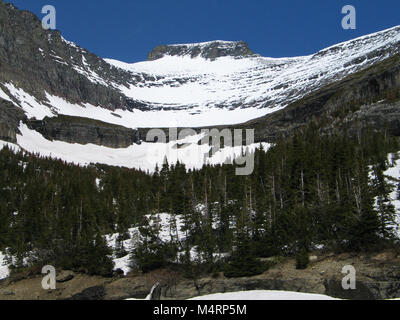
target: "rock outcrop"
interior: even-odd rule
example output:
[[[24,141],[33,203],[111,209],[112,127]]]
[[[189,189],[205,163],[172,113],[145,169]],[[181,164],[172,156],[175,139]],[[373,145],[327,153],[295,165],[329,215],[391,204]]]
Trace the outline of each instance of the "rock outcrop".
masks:
[[[0,98],[0,140],[9,142],[16,143],[16,136],[18,132],[19,134],[18,128],[20,120],[26,120],[26,117],[23,111],[15,106],[10,102]]]
[[[201,57],[205,59],[214,60],[217,58],[227,56],[239,58],[240,57],[247,57],[256,56],[255,53],[251,50],[246,42],[242,41],[233,42],[229,41],[217,41],[219,40],[194,44],[168,45],[158,46],[151,51],[148,56],[148,60],[151,61],[159,59],[165,56],[188,56],[192,58]]]
[[[201,277],[194,279],[186,279],[179,273],[170,269],[162,269],[143,274],[136,273],[123,277],[105,278],[63,271],[59,275],[60,279],[70,279],[67,281],[57,282],[57,289],[52,291],[41,290],[42,275],[19,277],[0,281],[0,300],[29,299],[49,300],[60,299],[87,300],[121,300],[130,298],[160,300],[179,300],[217,293],[257,290],[272,290],[322,294],[337,298],[356,300],[367,300],[400,298],[400,256],[395,250],[372,253],[366,255],[346,253],[336,255],[332,253],[319,254],[306,270],[296,270],[295,265],[295,259],[287,258],[282,260],[263,274],[251,277],[233,278],[226,278],[221,274]],[[354,266],[356,273],[356,290],[345,290],[342,286],[343,277],[342,268],[350,265]]]
[[[62,283],[67,282],[73,279],[75,275],[73,271],[64,270],[59,274],[57,275],[56,280],[58,283]]]
[[[205,277],[191,280],[185,279],[172,271],[168,274],[157,272],[139,277],[129,277],[120,279],[105,286],[106,293],[105,299],[145,298],[151,290],[154,283],[159,282],[160,293],[153,297],[162,300],[181,300],[210,294],[256,290],[272,290],[322,294],[341,299],[361,300],[390,299],[400,297],[400,279],[399,256],[394,252],[384,252],[377,254],[372,254],[368,256],[360,255],[353,255],[348,253],[339,255],[330,254],[317,257],[306,270],[296,270],[294,258],[278,264],[263,274],[258,276],[237,278],[225,278],[222,273],[217,277]],[[345,275],[342,271],[343,266],[352,265],[356,270],[356,290],[345,290],[342,286],[342,280]]]
[[[93,286],[95,287],[91,287],[84,290],[80,293],[74,295],[69,299],[67,300],[79,300],[83,301],[88,300],[104,300],[105,292],[104,286]]]
[[[55,140],[69,143],[92,144],[114,148],[126,148],[133,144],[142,142],[139,131],[90,119],[65,116],[59,116],[54,118],[46,118],[42,120],[31,120],[27,121],[28,126],[32,129],[42,134],[47,139],[52,141]]]

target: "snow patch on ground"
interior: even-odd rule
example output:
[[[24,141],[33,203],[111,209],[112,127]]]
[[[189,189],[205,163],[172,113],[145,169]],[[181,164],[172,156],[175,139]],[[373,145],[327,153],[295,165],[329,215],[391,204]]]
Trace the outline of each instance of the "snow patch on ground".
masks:
[[[62,159],[68,162],[83,165],[87,165],[91,163],[100,163],[115,166],[140,169],[151,172],[153,172],[157,164],[160,168],[166,158],[169,164],[175,164],[178,160],[186,165],[187,169],[200,169],[204,164],[208,163],[212,164],[223,163],[228,159],[233,159],[241,154],[242,147],[227,147],[209,157],[205,157],[205,153],[209,156],[210,146],[205,144],[199,145],[196,143],[203,137],[203,133],[167,143],[154,143],[144,142],[139,145],[134,144],[126,148],[115,149],[91,144],[75,144],[59,141],[51,141],[46,139],[39,133],[28,128],[25,124],[21,124],[19,128],[20,132],[17,136],[17,142],[20,147],[27,151],[49,157]],[[253,144],[246,147],[249,152],[254,152],[255,149],[260,147],[260,144]],[[262,145],[264,149],[268,149],[270,145],[266,143]]]
[[[1,89],[1,86],[0,88],[0,98],[1,98],[7,101],[11,102],[15,105],[16,105],[14,101],[12,101],[10,97]]]
[[[156,213],[158,214],[148,215],[146,217],[149,221],[151,226],[157,225],[160,230],[158,236],[161,241],[165,243],[168,243],[172,241],[181,241],[186,238],[185,233],[181,231],[183,224],[183,217],[178,215],[174,216],[168,213]],[[141,235],[138,227],[133,227],[128,230],[129,237],[130,238],[122,241],[123,247],[128,254],[123,257],[117,258],[113,255],[114,266],[114,270],[121,269],[125,275],[131,271],[131,259],[130,254],[138,245],[141,240]],[[106,235],[105,240],[106,238],[107,245],[115,251],[119,245],[117,240],[120,235],[119,233],[109,235]],[[172,218],[175,222],[175,230],[171,230],[170,225]]]
[[[189,299],[187,300],[203,301],[201,300],[218,301],[250,301],[252,300],[265,301],[276,300],[274,301],[285,300],[299,300],[304,301],[311,300],[309,301],[326,300],[342,300],[325,295],[317,294],[284,291],[262,290],[254,290],[252,291],[242,291],[227,293],[220,293],[201,296]],[[140,300],[142,299],[125,299],[128,300]],[[149,300],[150,295],[144,300]]]
[[[81,105],[71,103],[60,97],[54,96],[46,93],[49,104],[56,110],[58,114],[89,118],[134,129],[139,128],[151,128],[188,127],[192,128],[219,125],[229,125],[242,123],[252,119],[257,118],[276,111],[281,108],[261,109],[253,108],[229,110],[225,108],[220,109],[216,108],[215,109],[205,108],[193,110],[163,110],[147,111],[133,110],[133,111],[118,109],[113,111],[86,103]]]
[[[54,117],[55,115],[48,106],[41,103],[33,96],[25,92],[23,89],[15,87],[12,83],[7,83],[3,85],[8,89],[8,90],[13,97],[19,102],[19,106],[23,109],[26,114],[28,118],[36,118],[37,120],[41,120],[46,117]]]
[[[393,184],[393,190],[391,194],[390,195],[391,202],[392,204],[395,208],[397,214],[396,215],[396,226],[397,237],[400,238],[400,201],[397,196],[397,186],[400,181],[400,152],[396,154],[389,154],[388,158],[388,162],[392,165],[388,170],[384,172],[385,175],[393,180],[389,181]]]
[[[329,296],[319,294],[301,293],[297,292],[281,291],[259,290],[252,291],[243,291],[228,293],[220,293],[197,297],[188,300],[340,300]]]
[[[1,251],[0,253],[0,280],[7,278],[9,275],[9,268],[7,264],[6,265],[5,256]]]
[[[80,48],[73,42],[67,40],[62,36],[61,35],[61,40],[70,46],[75,48],[78,49]]]
[[[8,142],[0,140],[0,150],[1,150],[6,146],[10,149],[14,151],[14,152],[18,152],[22,150],[21,149],[18,145]]]

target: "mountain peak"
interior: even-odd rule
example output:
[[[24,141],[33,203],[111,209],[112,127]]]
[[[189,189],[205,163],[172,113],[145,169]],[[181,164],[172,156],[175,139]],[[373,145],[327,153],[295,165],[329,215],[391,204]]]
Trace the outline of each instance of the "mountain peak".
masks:
[[[217,58],[226,56],[237,57],[243,57],[254,56],[255,54],[249,47],[247,43],[243,41],[226,41],[216,40],[214,41],[186,44],[163,45],[155,48],[149,53],[148,58],[149,61],[157,60],[166,56],[189,56],[192,58],[201,57],[205,59],[214,60]]]

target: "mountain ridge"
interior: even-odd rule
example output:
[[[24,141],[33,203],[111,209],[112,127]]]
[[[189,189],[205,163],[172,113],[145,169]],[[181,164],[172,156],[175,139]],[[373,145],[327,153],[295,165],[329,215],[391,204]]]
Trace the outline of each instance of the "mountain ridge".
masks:
[[[201,57],[205,59],[214,60],[221,57],[229,56],[238,58],[256,56],[256,54],[251,50],[246,42],[242,41],[229,41],[215,40],[206,42],[187,44],[175,44],[158,46],[151,51],[148,56],[148,61],[153,61],[161,58],[165,56],[189,56],[192,58]]]
[[[100,58],[71,42],[64,39],[59,31],[42,31],[40,20],[32,13],[18,11],[14,6],[1,5],[2,19],[0,49],[0,59],[6,67],[0,74],[0,87],[12,101],[15,96],[3,85],[12,82],[45,105],[51,103],[46,94],[64,98],[68,102],[78,105],[87,103],[107,110],[150,111],[170,110],[171,112],[166,119],[173,125],[183,123],[193,127],[206,125],[206,121],[200,121],[201,117],[216,120],[214,125],[244,122],[283,108],[308,93],[335,81],[342,79],[347,75],[384,59],[400,50],[400,27],[395,27],[324,49],[314,55],[290,58],[266,58],[254,55],[244,42],[223,42],[231,47],[243,44],[246,52],[251,56],[242,55],[240,59],[231,59],[225,54],[214,59],[204,60],[198,55],[187,59],[181,56],[164,56],[156,60],[132,64],[112,63],[113,60]],[[157,112],[147,114],[149,121],[141,119],[130,125],[121,122],[115,123],[129,127],[167,127],[167,123],[158,123]],[[167,48],[212,46],[219,42],[212,41],[201,44],[172,45]],[[6,23],[11,22],[22,26],[17,30],[11,29]],[[219,110],[224,111],[217,118],[212,113]],[[103,117],[96,120],[107,121]],[[22,40],[24,47],[18,45]],[[246,107],[249,111],[243,112]],[[79,114],[68,114],[74,116]]]
[[[388,73],[393,79],[397,79],[397,63],[389,59],[400,54],[400,25],[388,29],[328,47],[312,55],[288,58],[269,58],[256,55],[244,41],[212,41],[201,43],[171,45],[158,47],[153,50],[148,61],[130,64],[110,59],[103,59],[63,38],[59,31],[43,30],[39,19],[32,13],[18,10],[13,6],[0,2],[0,66],[0,108],[2,112],[0,119],[0,135],[2,140],[20,144],[40,153],[42,146],[30,145],[34,136],[47,145],[51,154],[51,143],[65,142],[71,144],[102,146],[118,149],[135,149],[149,128],[161,128],[180,127],[201,129],[205,127],[256,128],[256,142],[272,142],[280,133],[289,134],[304,124],[304,120],[326,112],[325,100],[315,100],[322,105],[295,107],[310,96],[335,91],[337,95],[341,94],[339,84],[348,81],[354,75],[375,66],[384,65],[383,74]],[[379,96],[397,88],[398,81],[378,80],[378,73],[365,77],[368,87],[359,91],[357,95]],[[396,109],[391,109],[392,119],[383,117],[377,124],[390,120],[396,133]],[[344,98],[335,103],[334,109],[339,110],[343,101],[352,96],[352,92],[345,92]],[[352,89],[357,90],[361,84],[354,82]],[[375,107],[376,112],[382,115],[381,109]],[[385,66],[385,61],[394,63]],[[92,121],[78,120],[87,118]]]

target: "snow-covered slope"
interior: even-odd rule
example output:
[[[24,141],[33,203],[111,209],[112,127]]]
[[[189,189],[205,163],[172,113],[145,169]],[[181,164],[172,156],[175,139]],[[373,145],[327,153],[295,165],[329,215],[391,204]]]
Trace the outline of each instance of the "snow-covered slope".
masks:
[[[43,90],[43,95],[46,99],[40,98],[13,83],[0,83],[0,97],[12,101],[23,109],[29,118],[53,117],[59,114],[91,118],[131,128],[146,127],[170,127],[177,126],[194,127],[237,124],[271,113],[283,108],[313,91],[400,52],[400,25],[393,28],[362,37],[327,48],[313,55],[289,58],[269,58],[256,55],[233,55],[238,42],[227,42],[219,41],[196,44],[166,46],[170,50],[159,59],[131,64],[110,59],[96,60],[96,64],[88,62],[89,57],[87,52],[73,43],[62,38],[62,43],[70,48],[71,56],[63,57],[38,50],[45,60],[50,60],[79,74],[90,82],[114,91],[131,102],[124,110],[117,106],[115,110],[110,105],[94,105],[86,101],[72,102]],[[226,55],[218,56],[214,59],[203,58],[201,52],[211,45],[216,50],[228,50]],[[107,65],[111,71],[105,72],[100,63]],[[200,54],[193,57],[193,46]],[[178,49],[178,54],[171,55],[167,53]]]
[[[290,58],[266,58],[255,54],[242,42],[215,41],[204,43],[164,46],[154,51],[149,61],[129,64],[109,59],[101,59],[63,38],[54,46],[56,36],[49,34],[49,43],[42,43],[44,49],[38,48],[36,55],[62,78],[67,74],[74,80],[69,87],[55,86],[51,89],[44,85],[33,89],[12,80],[0,82],[0,99],[10,101],[24,112],[27,118],[40,120],[65,115],[93,119],[130,128],[200,127],[237,124],[281,110],[293,102],[314,91],[400,52],[400,26],[392,28],[327,48],[313,55]],[[239,149],[225,148],[225,152],[204,160],[205,146],[197,146],[198,137],[192,137],[191,145],[178,150],[175,143],[144,143],[140,145],[133,144],[127,148],[115,149],[89,144],[73,144],[55,140],[50,141],[24,124],[20,124],[14,139],[23,149],[81,164],[96,162],[119,166],[152,170],[167,157],[170,163],[180,160],[190,168],[199,168],[205,163],[220,163],[241,153]],[[126,103],[124,107],[109,104],[111,100]],[[77,85],[86,81],[85,90],[75,90]],[[250,145],[249,149],[253,150],[259,145]],[[47,81],[46,72],[41,81]]]
[[[153,172],[157,164],[160,169],[166,158],[170,164],[174,164],[178,161],[185,164],[187,169],[199,169],[205,164],[221,164],[227,161],[231,161],[240,156],[242,152],[242,148],[237,146],[227,146],[217,152],[210,151],[212,147],[207,144],[197,144],[202,139],[203,135],[201,134],[166,143],[158,143],[144,142],[140,144],[133,144],[129,147],[116,149],[92,144],[85,145],[60,141],[51,141],[46,139],[39,133],[28,128],[25,124],[21,124],[19,128],[20,134],[17,135],[17,144],[26,151],[63,160],[72,163],[83,165],[87,165],[91,163],[100,163],[115,166],[140,169],[146,171]],[[265,143],[257,144],[255,143],[244,147],[244,151],[249,152],[253,152],[262,146],[265,151],[269,148],[271,144]],[[4,144],[8,144],[4,142],[0,141],[0,150]]]
[[[277,110],[313,91],[329,83],[342,79],[348,75],[382,60],[399,51],[400,47],[400,26],[336,45],[323,50],[313,55],[290,58],[269,58],[257,56],[243,57],[237,57],[225,56],[212,60],[186,55],[171,56],[166,55],[158,60],[129,64],[109,59],[105,59],[108,63],[131,73],[133,78],[143,77],[143,81],[129,83],[128,87],[124,85],[115,86],[125,95],[133,99],[142,101],[154,108],[181,110],[188,110],[193,116],[221,108],[227,110],[249,108],[247,117],[242,118],[242,122]],[[225,113],[232,123],[237,123],[237,119],[233,118],[233,114]],[[171,117],[177,120],[179,125],[183,125],[179,118]]]

